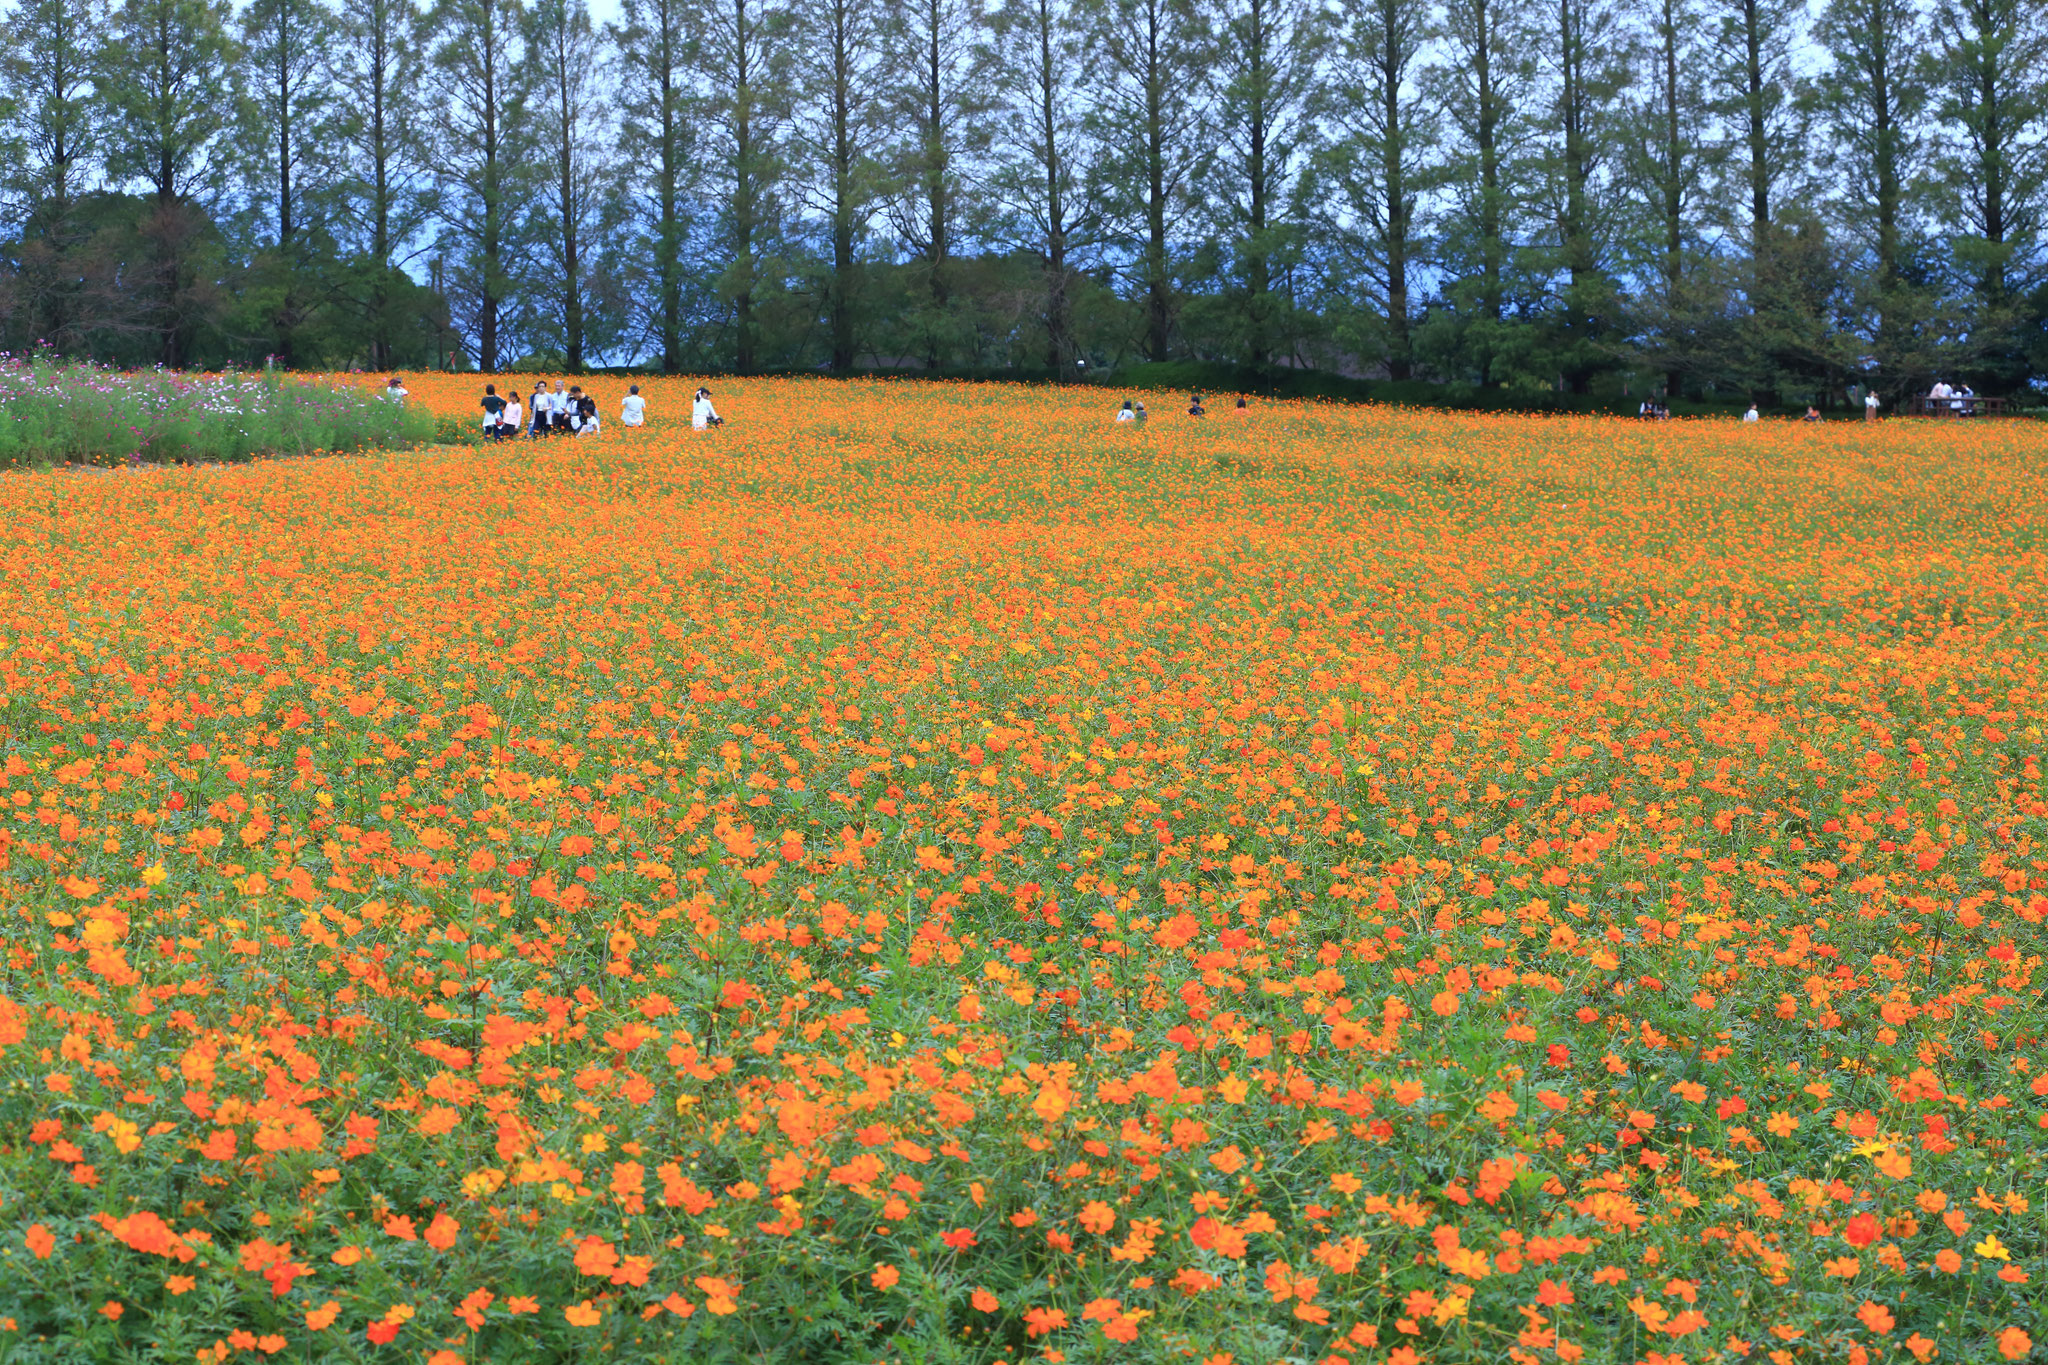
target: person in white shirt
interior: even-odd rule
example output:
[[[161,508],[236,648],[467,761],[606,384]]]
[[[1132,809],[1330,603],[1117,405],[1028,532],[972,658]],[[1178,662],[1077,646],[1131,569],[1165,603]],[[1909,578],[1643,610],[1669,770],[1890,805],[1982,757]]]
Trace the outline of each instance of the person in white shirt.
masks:
[[[1757,406],[1753,401],[1744,414],[1742,420],[1745,422],[1755,422],[1759,420],[1759,414]]]
[[[553,429],[557,434],[573,430],[571,419],[571,406],[569,397],[564,391],[563,381],[557,379],[554,383],[554,391],[550,398],[550,408]]]
[[[597,403],[593,396],[581,393],[580,386],[572,391],[578,395],[576,399],[578,423],[577,434],[581,436],[597,436],[600,430],[600,422]]]
[[[1865,418],[1866,422],[1877,420],[1880,401],[1873,389],[1866,389],[1864,401]]]
[[[699,387],[694,397],[692,411],[692,428],[701,431],[711,427],[723,425],[722,419],[715,411],[708,388]]]
[[[550,421],[548,396],[544,382],[537,382],[534,387],[530,402],[530,436],[537,439],[548,433]]]
[[[622,425],[628,427],[641,427],[645,422],[645,401],[640,395],[638,384],[630,386],[628,395],[622,400],[620,421]]]
[[[409,393],[404,387],[399,376],[392,375],[382,395],[385,400],[402,405],[406,402]]]
[[[1135,416],[1131,400],[1125,399],[1122,406],[1115,416],[1115,420],[1120,423],[1135,422]]]
[[[512,439],[517,437],[523,429],[520,393],[516,386],[508,386],[506,406],[501,419],[502,423],[501,432],[505,439]]]

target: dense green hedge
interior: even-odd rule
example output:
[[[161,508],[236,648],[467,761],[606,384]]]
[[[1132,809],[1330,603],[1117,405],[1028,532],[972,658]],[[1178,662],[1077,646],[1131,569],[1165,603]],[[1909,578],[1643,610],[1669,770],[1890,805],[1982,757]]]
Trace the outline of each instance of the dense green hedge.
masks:
[[[266,373],[256,374],[191,375],[160,371],[121,372],[90,365],[13,360],[0,364],[0,467],[76,464],[235,462],[262,456],[417,446],[436,439],[436,418],[419,406],[391,404],[362,389]]]

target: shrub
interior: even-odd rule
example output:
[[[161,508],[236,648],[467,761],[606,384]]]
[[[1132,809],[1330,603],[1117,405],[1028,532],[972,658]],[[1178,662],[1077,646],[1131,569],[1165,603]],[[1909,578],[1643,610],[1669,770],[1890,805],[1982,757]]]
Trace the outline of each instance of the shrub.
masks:
[[[241,462],[257,456],[416,446],[436,439],[436,418],[421,406],[391,404],[359,388],[264,374],[189,375],[163,371],[119,372],[94,365],[11,358],[0,362],[0,467],[79,463],[107,465],[131,462]]]

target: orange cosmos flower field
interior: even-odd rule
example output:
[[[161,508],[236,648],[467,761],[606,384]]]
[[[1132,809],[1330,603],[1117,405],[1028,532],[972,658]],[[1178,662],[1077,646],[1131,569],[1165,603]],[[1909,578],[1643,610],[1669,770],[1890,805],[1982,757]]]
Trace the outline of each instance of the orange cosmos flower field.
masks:
[[[1103,391],[783,380],[716,382],[724,431],[688,430],[689,381],[649,381],[650,427],[613,425],[624,381],[598,379],[606,434],[475,450],[0,481],[0,915],[0,1361],[1222,1361],[1234,1363],[2039,1361],[2048,1062],[2043,1040],[2044,441],[2028,423],[1741,424],[1536,420],[1298,404],[1116,428]],[[426,377],[413,401],[470,415],[480,381]]]

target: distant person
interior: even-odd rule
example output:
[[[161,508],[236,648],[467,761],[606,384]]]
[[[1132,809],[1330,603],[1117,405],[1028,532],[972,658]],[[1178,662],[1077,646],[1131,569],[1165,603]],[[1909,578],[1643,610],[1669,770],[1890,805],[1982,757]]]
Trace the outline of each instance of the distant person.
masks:
[[[392,374],[382,395],[385,400],[402,406],[409,396],[399,376]]]
[[[1232,413],[1233,416],[1242,417],[1249,416],[1249,410],[1246,398],[1240,395],[1236,400]]]
[[[1811,422],[1816,423],[1823,420],[1819,410],[1814,405],[1809,405],[1804,416],[1800,420],[1804,422]]]
[[[1136,417],[1131,400],[1125,399],[1121,408],[1115,415],[1115,421],[1119,423],[1130,423],[1135,421]]]
[[[551,405],[545,381],[535,383],[529,404],[530,414],[529,436],[534,439],[540,439],[551,432]]]
[[[554,383],[553,391],[550,397],[551,430],[557,434],[572,431],[572,407],[570,397],[564,390],[564,382],[558,379]]]
[[[508,440],[518,438],[523,428],[523,417],[519,391],[516,386],[508,386],[507,399],[501,421],[500,438]]]
[[[1760,417],[1759,411],[1756,403],[1752,402],[1743,415],[1742,421],[1747,422],[1757,422]]]
[[[580,434],[583,421],[582,391],[580,385],[570,385],[567,390],[564,400],[566,416],[565,430],[572,434]]]
[[[1863,400],[1864,418],[1865,422],[1875,422],[1878,418],[1880,401],[1874,389],[1867,389]]]
[[[579,436],[592,437],[600,434],[600,419],[597,402],[594,395],[581,393],[580,386],[577,390],[577,424],[576,431]]]
[[[481,406],[484,412],[483,429],[487,438],[495,440],[501,437],[501,421],[505,406],[504,400],[497,395],[494,384],[487,384]]]
[[[1960,416],[1974,416],[1976,412],[1975,391],[1966,381],[1957,391],[1958,396],[1953,401],[1953,405]]]
[[[722,419],[716,411],[708,388],[700,387],[693,396],[692,413],[692,428],[700,431],[724,425]]]
[[[1198,393],[1191,396],[1188,414],[1192,417],[1202,417],[1206,415],[1206,410],[1203,404],[1202,396]]]
[[[1639,406],[1639,420],[1653,420],[1656,414],[1655,403],[1646,397]]]
[[[629,394],[622,399],[620,420],[623,427],[642,427],[645,421],[645,400],[640,395],[639,385],[630,385]]]
[[[1134,419],[1137,423],[1142,424],[1146,422],[1148,417],[1147,409],[1142,401],[1138,401],[1135,405],[1134,411],[1135,415]]]

